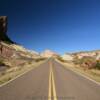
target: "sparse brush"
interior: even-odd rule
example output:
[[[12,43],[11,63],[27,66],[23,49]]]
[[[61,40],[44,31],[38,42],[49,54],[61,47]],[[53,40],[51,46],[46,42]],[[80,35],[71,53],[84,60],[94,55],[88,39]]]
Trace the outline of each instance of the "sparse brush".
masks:
[[[96,69],[99,69],[100,71],[100,61],[97,61],[96,66],[95,65]]]
[[[42,61],[46,59],[47,58],[38,58],[34,60],[37,62]]]
[[[68,62],[62,58],[63,57],[58,56],[57,59],[62,62]]]
[[[4,60],[0,60],[0,66],[4,66],[5,65],[3,61]]]

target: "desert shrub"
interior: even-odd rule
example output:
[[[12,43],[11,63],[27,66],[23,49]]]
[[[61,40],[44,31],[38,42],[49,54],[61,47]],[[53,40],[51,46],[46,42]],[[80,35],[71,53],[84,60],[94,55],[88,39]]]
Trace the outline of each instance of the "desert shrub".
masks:
[[[0,59],[0,66],[4,66],[8,68],[10,68],[10,65],[7,64],[4,60],[5,59]]]
[[[100,70],[100,61],[97,61],[96,66],[95,64],[95,68]]]
[[[37,62],[42,61],[46,59],[47,58],[38,58],[34,60]]]
[[[79,65],[81,60],[77,58],[79,57],[75,56],[73,60],[73,63],[77,65],[78,63]]]
[[[6,73],[5,72],[1,72],[1,75],[5,75]]]
[[[57,59],[62,62],[66,62],[67,61],[62,58],[63,57],[58,56]]]
[[[4,66],[5,65],[3,61],[4,60],[0,60],[0,66]]]
[[[96,64],[96,62],[95,58],[91,57],[82,57],[84,58],[80,59],[80,65],[85,68],[90,69],[95,68]]]
[[[28,64],[32,64],[31,60],[30,62],[29,60]]]

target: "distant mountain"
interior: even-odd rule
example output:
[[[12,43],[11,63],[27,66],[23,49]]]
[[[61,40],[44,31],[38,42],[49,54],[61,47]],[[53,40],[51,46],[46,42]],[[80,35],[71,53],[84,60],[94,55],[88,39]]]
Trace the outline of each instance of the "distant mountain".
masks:
[[[43,57],[48,57],[46,58],[51,57],[55,57],[59,55],[55,52],[48,49],[39,54]]]

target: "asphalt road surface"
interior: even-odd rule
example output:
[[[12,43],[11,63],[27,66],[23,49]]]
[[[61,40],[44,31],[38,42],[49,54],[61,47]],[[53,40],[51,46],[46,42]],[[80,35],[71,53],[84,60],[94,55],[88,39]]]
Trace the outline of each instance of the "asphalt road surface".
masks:
[[[85,78],[70,70],[66,68],[65,67],[54,60],[52,59],[49,60],[43,64],[25,74],[18,78],[5,85],[1,87],[0,88],[0,100],[100,100],[100,85],[97,84]]]

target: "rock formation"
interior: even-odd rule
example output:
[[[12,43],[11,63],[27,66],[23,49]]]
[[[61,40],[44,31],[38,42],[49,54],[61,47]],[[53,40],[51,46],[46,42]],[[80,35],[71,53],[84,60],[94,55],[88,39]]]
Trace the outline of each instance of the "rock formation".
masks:
[[[8,37],[6,33],[7,33],[7,23],[8,25],[7,20],[7,16],[0,16],[0,57],[8,58],[15,57],[13,58],[19,57],[23,57],[21,56],[26,57],[27,57],[27,58],[31,56],[31,54],[33,58],[33,53],[35,56],[35,53],[28,52],[27,49],[26,49],[19,45],[15,44],[15,42],[12,42]]]
[[[13,55],[15,51],[14,49],[9,47],[9,46],[4,44],[4,43],[1,42],[0,45],[0,55],[1,57],[10,58],[12,55],[13,57]]]
[[[11,57],[13,53],[13,49],[9,47],[8,43],[13,44],[11,43],[13,43],[8,37],[6,33],[7,33],[7,23],[8,25],[7,20],[7,16],[0,16],[0,57],[7,57],[7,58]],[[7,45],[4,44],[6,44],[7,42]],[[4,42],[5,42],[6,43],[4,43]]]
[[[8,25],[7,20],[7,16],[0,16],[0,41],[5,41],[6,42],[13,43],[8,37],[6,33],[7,33],[7,23]]]

